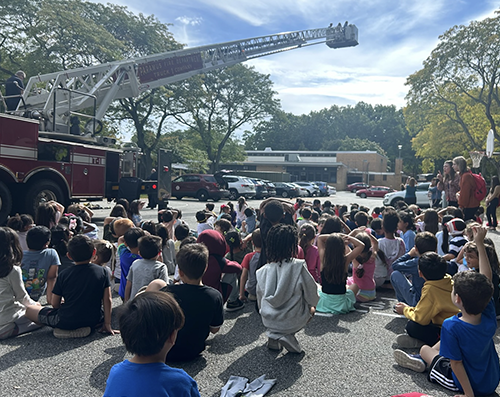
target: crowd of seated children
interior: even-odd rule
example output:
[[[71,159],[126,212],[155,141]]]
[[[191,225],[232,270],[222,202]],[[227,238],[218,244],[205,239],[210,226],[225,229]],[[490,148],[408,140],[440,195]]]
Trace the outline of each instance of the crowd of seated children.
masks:
[[[454,275],[451,295],[450,299],[455,307],[458,314],[448,317],[443,321],[440,340],[433,344],[426,344],[421,347],[419,355],[412,355],[400,350],[395,350],[394,355],[396,362],[401,366],[420,372],[428,371],[428,380],[454,392],[459,392],[466,396],[487,395],[494,393],[499,383],[500,377],[500,370],[499,359],[493,339],[497,328],[495,305],[493,299],[492,270],[489,262],[484,243],[486,229],[478,226],[474,231],[474,240],[476,244],[479,256],[478,262],[479,272],[471,271],[459,272]]]

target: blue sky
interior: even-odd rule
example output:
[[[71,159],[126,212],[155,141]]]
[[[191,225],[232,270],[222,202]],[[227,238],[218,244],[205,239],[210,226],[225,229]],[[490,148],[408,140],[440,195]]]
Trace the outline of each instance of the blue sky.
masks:
[[[259,36],[280,32],[325,27],[331,22],[343,24],[346,20],[358,26],[360,43],[357,47],[333,50],[322,44],[261,58],[250,62],[260,72],[270,74],[284,110],[298,115],[334,105],[353,105],[360,101],[376,104],[404,106],[407,89],[405,82],[408,76],[421,68],[424,61],[438,42],[438,36],[454,25],[467,24],[472,20],[478,20],[494,15],[494,11],[500,7],[500,2],[489,0],[319,0],[192,0],[185,1],[162,0],[120,0],[111,2],[127,6],[134,13],[154,14],[161,22],[174,24],[170,28],[176,40],[191,47]]]

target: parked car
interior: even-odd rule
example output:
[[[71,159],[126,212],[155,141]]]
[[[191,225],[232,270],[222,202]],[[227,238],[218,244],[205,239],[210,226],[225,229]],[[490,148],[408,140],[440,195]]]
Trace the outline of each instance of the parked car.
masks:
[[[417,183],[416,198],[416,204],[420,207],[430,207],[431,203],[428,195],[428,191],[430,184],[429,182]],[[401,191],[396,191],[392,193],[387,194],[384,198],[383,203],[386,206],[390,205],[394,206],[396,202],[403,200],[404,202],[405,193],[404,189]]]
[[[267,186],[262,180],[258,179],[250,178],[250,180],[254,183],[256,192],[255,197],[257,199],[263,199],[268,197],[268,190]]]
[[[320,191],[320,196],[328,196],[332,193],[329,192],[329,187],[327,183],[326,182],[318,181],[313,181],[312,183],[316,184],[318,187]],[[336,193],[336,189],[335,191],[334,195]]]
[[[248,198],[254,197],[256,194],[256,189],[254,183],[247,177],[231,175],[226,174],[222,176],[228,185],[229,195],[230,200],[234,200],[241,196]]]
[[[384,197],[386,194],[394,191],[392,188],[383,186],[372,186],[372,187],[365,189],[361,189],[356,191],[356,195],[362,198],[371,197]]]
[[[371,186],[367,184],[362,182],[357,182],[355,183],[350,184],[347,186],[347,190],[353,192],[351,193],[356,193],[358,190],[363,189],[367,189]]]
[[[337,191],[336,192],[336,187],[327,185],[328,192],[328,196],[331,195],[336,195]]]
[[[193,197],[197,198],[201,201],[206,201],[209,199],[216,201],[229,196],[229,191],[225,189],[226,183],[220,174],[216,173],[215,175],[203,174],[188,174],[177,177],[172,182],[172,197],[178,199],[182,199],[182,197]]]
[[[268,196],[266,197],[272,197],[276,196],[276,187],[274,183],[270,181],[266,180],[262,180],[266,185],[268,192]]]
[[[300,194],[300,188],[291,184],[282,182],[275,182],[274,184],[276,188],[276,195],[279,196],[286,198],[289,197],[298,197]]]
[[[300,198],[301,197],[307,197],[309,196],[309,192],[308,191],[305,187],[301,186],[294,182],[291,182],[289,183],[297,188],[298,188]]]
[[[320,190],[318,186],[314,183],[308,182],[294,182],[298,185],[305,188],[308,192],[308,196],[312,197],[315,196],[319,196],[320,194]]]

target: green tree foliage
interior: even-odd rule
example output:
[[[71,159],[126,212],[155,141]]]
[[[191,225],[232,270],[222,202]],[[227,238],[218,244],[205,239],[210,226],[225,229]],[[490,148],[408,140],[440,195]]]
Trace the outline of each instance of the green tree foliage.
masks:
[[[24,69],[29,77],[41,73],[47,73],[162,52],[182,48],[173,38],[167,26],[153,16],[136,15],[125,7],[111,4],[103,4],[79,0],[29,0],[19,1],[5,0],[0,3],[0,80],[4,80],[19,69]],[[108,121],[130,120],[136,131],[138,144],[146,155],[146,167],[151,168],[151,153],[155,151],[167,116],[157,105],[162,93],[150,91],[138,98],[121,101],[119,105],[111,109]],[[113,125],[105,131],[113,131]],[[148,137],[147,134],[154,134],[154,138]]]
[[[280,111],[276,112],[272,118],[261,123],[255,128],[254,134],[247,132],[244,136],[246,149],[258,149],[263,150],[266,146],[276,150],[374,150],[393,159],[399,155],[398,147],[399,143],[406,148],[405,153],[409,160],[414,157],[410,147],[410,136],[406,129],[402,111],[397,109],[393,106],[378,105],[374,106],[361,102],[356,105],[343,107],[335,106],[305,115],[298,116]]]
[[[500,68],[500,16],[472,22],[467,26],[455,26],[442,35],[439,43],[424,63],[424,68],[409,77],[407,83],[411,87],[407,97],[408,105],[404,112],[408,127],[414,137],[413,144],[418,156],[430,159],[444,159],[460,154],[466,154],[468,150],[484,150],[488,130],[493,129],[497,145],[500,140],[498,125],[500,118],[500,99],[499,94]],[[492,158],[497,170],[500,171],[500,162]]]
[[[203,75],[198,75],[169,87],[173,94],[166,103],[166,110],[182,125],[197,136],[193,141],[195,147],[202,148],[207,154],[210,161],[210,167],[212,172],[218,169],[218,165],[223,157],[227,160],[241,160],[245,157],[242,149],[238,150],[232,138],[234,132],[244,125],[254,125],[278,109],[279,101],[273,97],[275,93],[272,89],[272,83],[269,76],[256,72],[254,68],[239,64],[231,67],[213,71]]]

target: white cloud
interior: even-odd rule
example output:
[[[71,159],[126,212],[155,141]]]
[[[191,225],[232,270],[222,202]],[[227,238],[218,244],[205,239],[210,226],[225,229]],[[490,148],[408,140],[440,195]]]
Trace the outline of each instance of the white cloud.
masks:
[[[175,21],[179,22],[180,24],[187,25],[195,26],[201,24],[203,20],[203,18],[199,17],[191,17],[185,16],[181,16],[176,18],[175,17]]]

